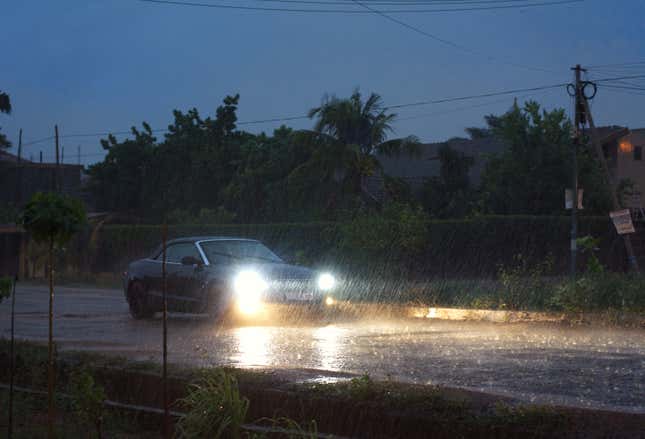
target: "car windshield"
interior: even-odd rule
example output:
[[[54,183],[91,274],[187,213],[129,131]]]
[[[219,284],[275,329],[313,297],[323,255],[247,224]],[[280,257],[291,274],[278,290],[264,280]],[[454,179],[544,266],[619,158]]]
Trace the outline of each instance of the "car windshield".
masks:
[[[282,263],[283,261],[269,249],[261,243],[256,241],[238,240],[215,240],[213,241],[202,241],[200,245],[210,263],[229,263],[233,260],[246,259],[252,259],[276,263]]]

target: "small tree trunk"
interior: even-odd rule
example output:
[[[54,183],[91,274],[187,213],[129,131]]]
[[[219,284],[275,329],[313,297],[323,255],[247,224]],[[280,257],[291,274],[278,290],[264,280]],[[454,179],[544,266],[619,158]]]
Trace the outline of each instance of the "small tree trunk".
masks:
[[[49,439],[54,439],[54,375],[53,352],[53,302],[54,298],[53,281],[54,270],[53,269],[53,239],[51,239],[49,243],[48,261],[49,287],[49,306],[48,359],[48,435]]]

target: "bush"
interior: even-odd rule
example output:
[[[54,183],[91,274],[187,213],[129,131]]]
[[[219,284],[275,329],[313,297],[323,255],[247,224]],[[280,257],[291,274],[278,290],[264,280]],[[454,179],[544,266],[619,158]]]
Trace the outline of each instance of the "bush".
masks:
[[[180,419],[177,425],[180,438],[223,438],[238,439],[242,438],[242,426],[245,421],[249,405],[248,399],[240,396],[237,380],[223,369],[216,369],[212,370],[205,370],[201,381],[191,386],[188,396],[179,402],[187,409],[187,413]]]
[[[103,404],[106,398],[103,388],[96,384],[93,377],[88,371],[83,369],[75,371],[71,374],[69,386],[71,397],[71,405],[79,423],[84,426],[90,425],[96,429],[97,437],[100,439],[102,435],[103,412],[104,408]]]
[[[645,312],[645,277],[637,275],[628,275],[613,273],[589,273],[573,282],[565,282],[559,285],[555,290],[551,303],[556,308],[571,312],[617,310],[622,310],[636,312]]]

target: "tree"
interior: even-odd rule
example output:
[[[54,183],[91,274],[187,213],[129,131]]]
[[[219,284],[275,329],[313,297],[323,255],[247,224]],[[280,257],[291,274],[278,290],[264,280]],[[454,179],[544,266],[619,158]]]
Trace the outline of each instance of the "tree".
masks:
[[[422,203],[431,215],[441,218],[458,217],[466,216],[470,212],[474,198],[474,192],[471,186],[469,174],[470,170],[474,164],[474,158],[454,149],[448,144],[443,144],[438,151],[438,156],[440,163],[440,176],[429,178],[424,184],[421,195]]]
[[[11,102],[9,95],[3,92],[0,92],[0,113],[10,114],[12,110]],[[11,144],[4,134],[0,133],[0,148],[7,148],[11,146]]]
[[[491,116],[487,119],[489,132],[505,144],[505,151],[490,157],[483,174],[481,187],[485,208],[489,213],[502,214],[557,214],[562,212],[564,204],[564,190],[571,184],[571,124],[562,108],[550,111],[542,110],[536,101],[528,101],[521,109],[516,102],[507,113],[498,117]],[[580,186],[585,190],[585,212],[604,212],[609,208],[607,187],[603,184],[600,169],[592,153],[582,148],[578,153]]]
[[[54,419],[54,378],[53,339],[54,261],[54,250],[66,244],[71,238],[86,222],[85,209],[79,200],[63,195],[55,193],[36,193],[26,205],[22,217],[22,224],[35,242],[46,243],[48,247],[49,308],[48,361],[48,431],[50,439],[54,437],[53,427]]]
[[[372,175],[380,166],[375,154],[396,155],[403,151],[418,152],[419,140],[413,136],[388,140],[388,135],[393,132],[392,124],[396,118],[396,114],[387,112],[387,108],[383,106],[382,99],[378,94],[372,93],[364,102],[359,91],[357,89],[349,98],[325,97],[321,106],[311,109],[309,113],[309,118],[316,118],[314,129],[315,139],[321,146],[316,155],[316,165],[321,166],[327,178],[334,175],[346,183],[346,187],[355,194],[360,192],[363,177]]]

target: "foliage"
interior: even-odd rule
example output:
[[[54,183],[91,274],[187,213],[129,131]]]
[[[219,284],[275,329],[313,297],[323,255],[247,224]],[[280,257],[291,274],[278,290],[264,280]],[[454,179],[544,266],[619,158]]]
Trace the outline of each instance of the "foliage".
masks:
[[[309,117],[317,117],[311,139],[320,145],[316,150],[313,159],[319,169],[323,170],[326,179],[332,178],[343,183],[344,188],[354,194],[360,194],[363,177],[372,176],[381,165],[375,157],[376,152],[383,155],[397,155],[404,151],[414,153],[418,151],[419,141],[414,137],[388,140],[388,135],[393,131],[392,126],[397,114],[387,113],[379,94],[372,93],[364,101],[360,92],[356,90],[349,98],[325,97],[321,105],[310,110]]]
[[[75,233],[79,231],[86,222],[86,216],[84,207],[80,200],[56,193],[36,193],[27,204],[22,215],[21,221],[26,230],[30,233],[36,242],[45,242],[61,246],[68,242]]]
[[[4,298],[6,298],[10,297],[13,284],[13,280],[11,278],[7,277],[0,277],[0,303],[2,302]]]
[[[340,225],[340,233],[341,237],[340,248],[348,251],[357,256],[363,255],[367,259],[387,254],[391,258],[404,258],[419,254],[427,243],[428,231],[428,216],[422,209],[396,203],[385,205],[382,211],[363,211],[350,221]]]
[[[9,95],[6,93],[0,91],[0,113],[10,114],[12,110],[12,107]],[[0,133],[0,148],[7,148],[11,146],[11,142],[8,140],[4,134]]]
[[[96,429],[97,437],[101,439],[102,433],[103,415],[104,409],[105,393],[102,387],[96,384],[93,377],[88,370],[82,369],[73,372],[70,378],[69,384],[72,408],[80,424],[90,425]]]
[[[431,215],[441,218],[454,218],[463,217],[470,213],[474,199],[474,192],[470,182],[469,172],[474,164],[473,158],[451,148],[448,144],[443,144],[438,151],[438,155],[440,162],[440,176],[429,178],[424,184],[421,195],[421,202]]]
[[[531,265],[520,253],[515,258],[515,264],[509,268],[500,267],[498,275],[500,282],[500,288],[496,302],[496,307],[500,309],[510,309],[514,310],[527,309],[544,309],[548,302],[548,296],[549,286],[545,278],[551,271],[553,267],[553,262],[550,257],[535,265]]]
[[[228,224],[232,223],[235,217],[235,214],[227,210],[223,206],[219,206],[217,209],[201,208],[197,215],[191,215],[190,212],[178,209],[173,210],[167,215],[167,220],[169,224],[201,224],[205,225],[210,224]]]
[[[488,120],[488,131],[508,145],[503,153],[492,155],[487,163],[482,179],[482,191],[486,209],[497,214],[552,214],[562,211],[564,189],[570,186],[572,144],[570,140],[571,124],[567,118],[564,110],[558,109],[551,111],[541,110],[538,102],[528,101],[522,109],[516,103],[506,114]],[[579,176],[580,186],[585,189],[586,201],[586,211],[605,213],[610,207],[609,193],[598,164],[591,150],[578,150]]]
[[[201,381],[191,386],[188,396],[180,401],[181,405],[187,409],[187,413],[178,421],[177,428],[181,438],[223,438],[238,439],[243,437],[242,426],[246,418],[249,405],[249,400],[240,395],[236,378],[222,369],[205,370]]]
[[[553,307],[571,312],[617,310],[628,310],[634,312],[645,312],[645,298],[642,293],[645,289],[645,278],[637,275],[627,275],[616,273],[596,273],[588,272],[574,282],[567,281],[560,284],[555,290],[551,302]]]
[[[600,274],[604,272],[604,268],[595,253],[599,250],[600,243],[600,239],[589,236],[584,236],[576,240],[577,247],[580,248],[581,252],[588,255],[587,268],[587,272],[590,274]]]

